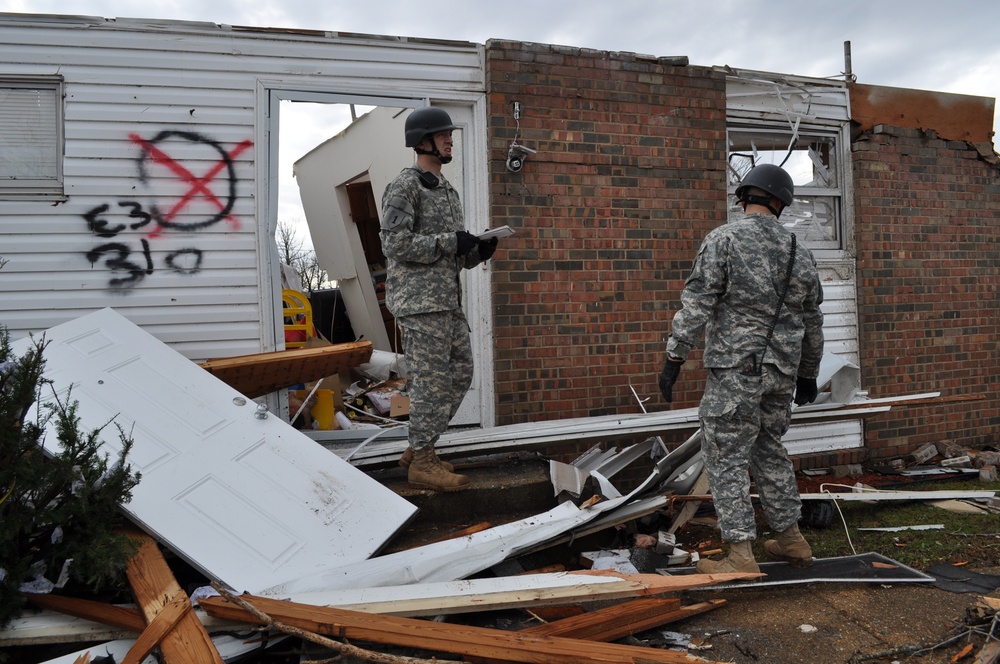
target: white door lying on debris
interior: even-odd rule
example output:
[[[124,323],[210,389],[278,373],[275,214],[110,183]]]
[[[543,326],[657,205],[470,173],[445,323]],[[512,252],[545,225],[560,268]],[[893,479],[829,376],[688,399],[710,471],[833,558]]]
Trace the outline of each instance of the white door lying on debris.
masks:
[[[257,410],[257,405],[112,310],[104,309],[46,331],[45,374],[61,398],[79,402],[78,414],[84,431],[115,421],[135,440],[128,462],[143,475],[124,511],[150,534],[213,579],[218,579],[239,591],[256,592],[289,578],[324,572],[371,556],[417,511],[415,507],[274,416]],[[102,448],[114,459],[122,448],[114,425],[104,428]],[[22,355],[31,341],[25,338],[15,344],[15,353]],[[53,428],[47,432],[46,447],[58,445]],[[53,400],[43,394],[42,403]]]

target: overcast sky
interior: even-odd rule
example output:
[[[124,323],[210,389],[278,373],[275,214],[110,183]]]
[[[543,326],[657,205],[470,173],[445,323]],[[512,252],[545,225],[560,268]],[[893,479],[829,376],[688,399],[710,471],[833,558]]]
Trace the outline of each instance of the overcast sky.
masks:
[[[295,28],[481,42],[498,38],[663,56],[687,56],[693,65],[719,65],[815,77],[837,77],[845,70],[844,41],[851,41],[852,70],[860,83],[1000,98],[1000,43],[995,34],[1000,21],[1000,0],[831,0],[813,3],[796,0],[491,0],[353,0],[349,1],[289,0],[0,0],[0,11],[9,12],[170,19],[264,27]],[[332,134],[313,139],[294,159]]]

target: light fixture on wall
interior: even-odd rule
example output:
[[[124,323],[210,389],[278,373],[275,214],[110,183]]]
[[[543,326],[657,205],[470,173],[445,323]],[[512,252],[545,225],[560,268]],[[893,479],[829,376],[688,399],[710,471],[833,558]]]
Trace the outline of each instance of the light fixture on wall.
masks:
[[[507,169],[512,172],[520,172],[528,155],[532,154],[536,154],[536,150],[528,148],[513,141],[510,147],[506,163]]]

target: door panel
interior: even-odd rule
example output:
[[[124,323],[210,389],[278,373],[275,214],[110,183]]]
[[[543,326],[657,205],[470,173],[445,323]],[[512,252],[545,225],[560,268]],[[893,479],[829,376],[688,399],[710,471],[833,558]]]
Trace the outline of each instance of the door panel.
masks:
[[[61,398],[78,401],[82,428],[90,430],[115,421],[135,440],[128,462],[143,476],[124,510],[147,531],[211,578],[217,578],[237,590],[257,591],[289,578],[331,569],[369,557],[417,512],[415,507],[273,415],[258,418],[257,405],[108,308],[46,331],[46,375]],[[112,458],[121,450],[116,430],[112,424],[102,431],[103,447]],[[46,446],[58,445],[54,429],[48,430]],[[31,341],[25,338],[14,345],[20,355]]]

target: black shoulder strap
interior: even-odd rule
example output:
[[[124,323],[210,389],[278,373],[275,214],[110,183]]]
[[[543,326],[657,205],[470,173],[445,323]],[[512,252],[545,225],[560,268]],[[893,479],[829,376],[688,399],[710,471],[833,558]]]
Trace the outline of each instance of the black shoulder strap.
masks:
[[[787,291],[789,287],[796,255],[797,240],[796,235],[792,232],[791,239],[790,252],[786,270],[785,278],[779,298],[778,305],[773,319],[767,334],[763,354],[762,352],[760,365],[762,369],[764,357],[769,347],[782,308],[786,297]]]

